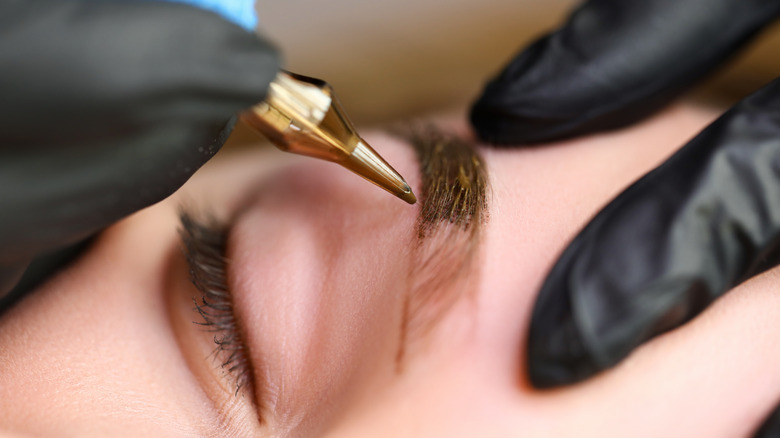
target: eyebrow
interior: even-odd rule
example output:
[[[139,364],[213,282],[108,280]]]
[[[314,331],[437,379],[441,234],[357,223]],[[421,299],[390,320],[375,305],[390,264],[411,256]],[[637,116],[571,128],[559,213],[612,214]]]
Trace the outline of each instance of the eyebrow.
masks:
[[[407,140],[416,153],[420,166],[421,186],[418,190],[421,200],[421,208],[417,220],[417,243],[414,251],[411,275],[411,286],[403,302],[400,340],[396,360],[397,371],[402,369],[407,348],[425,337],[431,330],[461,298],[470,296],[476,276],[474,261],[477,256],[482,227],[488,218],[488,173],[483,159],[473,144],[452,134],[448,134],[431,125],[417,126],[397,130],[393,133]]]

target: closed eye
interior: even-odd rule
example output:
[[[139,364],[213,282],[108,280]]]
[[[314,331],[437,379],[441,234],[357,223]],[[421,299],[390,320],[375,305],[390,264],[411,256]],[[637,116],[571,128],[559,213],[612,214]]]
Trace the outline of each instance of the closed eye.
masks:
[[[186,211],[181,211],[180,216],[180,234],[186,259],[188,264],[191,281],[200,293],[201,297],[192,297],[199,318],[194,323],[213,333],[215,348],[211,357],[223,371],[226,379],[232,379],[236,397],[243,388],[253,386],[251,364],[242,332],[235,316],[232,296],[227,281],[227,260],[225,256],[226,245],[229,228],[226,224],[213,220],[203,221],[196,219]],[[250,390],[250,396],[255,392]]]

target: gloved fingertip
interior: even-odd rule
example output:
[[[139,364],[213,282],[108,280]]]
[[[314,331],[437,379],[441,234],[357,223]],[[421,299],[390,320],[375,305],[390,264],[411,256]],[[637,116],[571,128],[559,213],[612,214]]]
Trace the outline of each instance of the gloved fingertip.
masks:
[[[549,331],[538,327],[532,329],[532,334],[528,340],[528,379],[535,388],[542,389],[574,384],[597,374],[602,370],[590,356],[576,328],[567,322]]]
[[[528,338],[528,375],[530,382],[535,388],[542,389],[577,383],[596,374],[602,370],[586,348],[578,328],[574,320],[570,309],[561,307],[557,309],[540,309],[536,306]],[[548,317],[554,313],[559,316],[553,318]]]
[[[500,74],[488,83],[480,96],[472,106],[470,112],[470,120],[479,138],[494,145],[519,144],[546,141],[556,136],[560,126],[565,123],[567,118],[556,115],[557,110],[551,112],[540,107],[559,100],[561,96],[543,92],[549,79],[548,75],[542,74],[550,60],[544,58],[548,52],[549,36],[539,40],[524,50],[505,67]]]
[[[609,52],[610,45],[597,50],[588,48],[588,35],[578,37],[570,28],[571,24],[540,38],[513,58],[496,77],[490,80],[471,108],[470,119],[478,137],[482,140],[497,146],[542,143],[570,138],[624,127],[652,114],[668,103],[684,89],[684,84],[670,84],[651,93],[638,93],[639,85],[649,82],[652,78],[633,78],[634,69],[626,67],[617,70],[610,60],[619,55],[598,55],[603,51]],[[611,77],[632,79],[616,80]],[[620,43],[619,49],[628,43]]]
[[[562,137],[561,130],[564,121],[559,119],[526,117],[518,114],[513,114],[505,107],[494,105],[483,97],[474,104],[469,115],[471,123],[479,139],[495,146],[505,146],[548,142]]]
[[[775,438],[780,437],[780,406],[775,409],[756,432],[754,435],[754,438]]]
[[[581,133],[581,125],[585,120],[587,129],[594,121],[586,120],[585,112],[574,109],[579,105],[573,93],[567,93],[561,83],[577,82],[563,73],[545,74],[546,70],[557,69],[556,65],[561,64],[560,69],[565,70],[566,60],[559,55],[545,58],[547,41],[543,39],[527,49],[507,66],[501,74],[489,82],[480,96],[473,104],[470,111],[470,120],[479,139],[497,146],[540,143],[566,138]]]
[[[0,264],[0,303],[2,303],[6,297],[7,294],[11,291],[21,278],[29,264],[29,259],[22,261],[17,261],[13,263],[6,263]]]

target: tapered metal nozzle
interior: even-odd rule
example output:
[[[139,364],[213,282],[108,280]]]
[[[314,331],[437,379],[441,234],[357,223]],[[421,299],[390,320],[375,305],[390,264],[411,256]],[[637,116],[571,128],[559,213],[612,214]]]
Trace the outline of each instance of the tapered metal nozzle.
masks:
[[[266,100],[241,114],[244,121],[268,137],[274,145],[284,151],[335,162],[352,171],[410,204],[417,203],[410,187],[390,165],[359,136],[337,99],[331,86],[320,80],[287,72],[280,72],[276,79],[271,83]]]
[[[416,198],[411,188],[401,176],[378,154],[367,144],[364,140],[360,139],[349,157],[339,164],[345,167],[410,204],[416,204]]]

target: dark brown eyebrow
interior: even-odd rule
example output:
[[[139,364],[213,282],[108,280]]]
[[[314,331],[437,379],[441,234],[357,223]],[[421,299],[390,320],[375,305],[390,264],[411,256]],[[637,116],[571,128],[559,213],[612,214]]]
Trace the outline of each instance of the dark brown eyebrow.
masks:
[[[445,133],[432,125],[424,126],[413,126],[394,131],[408,141],[415,151],[420,164],[421,186],[414,189],[420,196],[421,208],[417,221],[417,245],[414,251],[410,290],[404,300],[402,315],[401,340],[396,362],[397,368],[401,369],[406,347],[422,338],[436,325],[458,300],[473,291],[473,281],[476,277],[473,267],[481,230],[488,217],[488,179],[487,170],[483,159],[473,144],[454,135]]]

